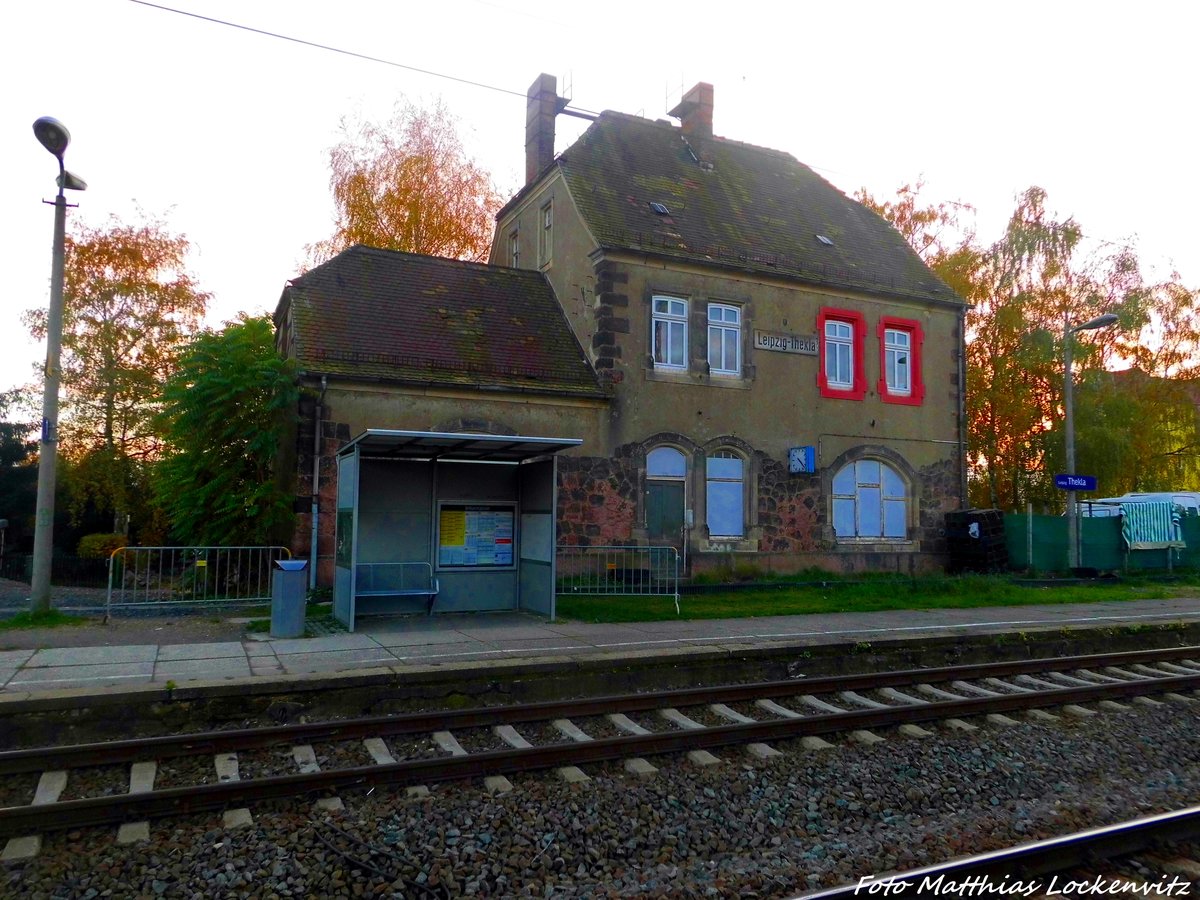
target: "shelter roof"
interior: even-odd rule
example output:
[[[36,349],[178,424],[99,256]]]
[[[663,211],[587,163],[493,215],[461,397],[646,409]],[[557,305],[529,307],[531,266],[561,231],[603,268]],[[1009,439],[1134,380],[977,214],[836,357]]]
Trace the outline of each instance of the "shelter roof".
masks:
[[[605,395],[548,282],[541,273],[355,245],[292,281],[285,289],[276,314],[277,324],[287,308],[291,310],[292,350],[300,370],[411,383],[487,388],[599,397]]]
[[[355,448],[364,455],[406,459],[507,462],[518,462],[576,447],[582,444],[582,439],[482,434],[429,432],[396,430],[368,429],[339,451],[339,456],[354,452]]]

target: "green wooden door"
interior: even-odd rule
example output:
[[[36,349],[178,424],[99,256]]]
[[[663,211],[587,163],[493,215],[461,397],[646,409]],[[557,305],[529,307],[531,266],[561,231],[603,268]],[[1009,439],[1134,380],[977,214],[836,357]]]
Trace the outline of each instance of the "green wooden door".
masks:
[[[682,529],[684,518],[684,483],[680,481],[647,481],[646,522],[649,541],[654,544],[669,544],[676,547],[682,547]]]

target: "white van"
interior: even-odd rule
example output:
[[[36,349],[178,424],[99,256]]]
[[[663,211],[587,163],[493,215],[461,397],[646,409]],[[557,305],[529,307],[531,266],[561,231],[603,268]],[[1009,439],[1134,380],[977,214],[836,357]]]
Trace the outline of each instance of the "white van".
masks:
[[[1200,492],[1179,491],[1177,492],[1132,492],[1116,497],[1091,500],[1082,500],[1078,502],[1079,514],[1085,517],[1107,517],[1120,515],[1120,504],[1155,502],[1172,502],[1188,515],[1200,515]]]

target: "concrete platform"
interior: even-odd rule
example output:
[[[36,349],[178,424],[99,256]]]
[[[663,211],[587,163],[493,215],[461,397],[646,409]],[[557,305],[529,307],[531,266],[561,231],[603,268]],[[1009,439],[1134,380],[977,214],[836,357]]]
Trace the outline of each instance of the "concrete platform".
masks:
[[[317,674],[326,677],[344,673],[383,672],[399,677],[436,667],[486,667],[490,661],[506,660],[571,662],[592,659],[615,661],[785,648],[900,641],[1002,634],[1174,624],[1200,624],[1200,603],[1192,598],[1062,605],[799,615],[742,619],[660,621],[644,623],[598,624],[552,621],[522,613],[444,615],[364,619],[359,632],[306,639],[229,641],[213,643],[80,647],[65,646],[0,652],[0,700],[64,689],[115,691],[267,681]]]

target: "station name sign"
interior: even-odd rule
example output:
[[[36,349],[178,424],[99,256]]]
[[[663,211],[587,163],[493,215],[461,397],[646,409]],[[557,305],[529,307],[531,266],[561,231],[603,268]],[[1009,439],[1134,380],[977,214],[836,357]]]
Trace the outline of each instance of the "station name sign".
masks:
[[[815,356],[819,354],[818,335],[802,335],[765,331],[754,329],[754,347],[758,349]]]
[[[1086,475],[1064,474],[1059,474],[1055,476],[1055,486],[1061,489],[1071,491],[1095,491],[1097,487],[1097,480],[1095,476]]]

